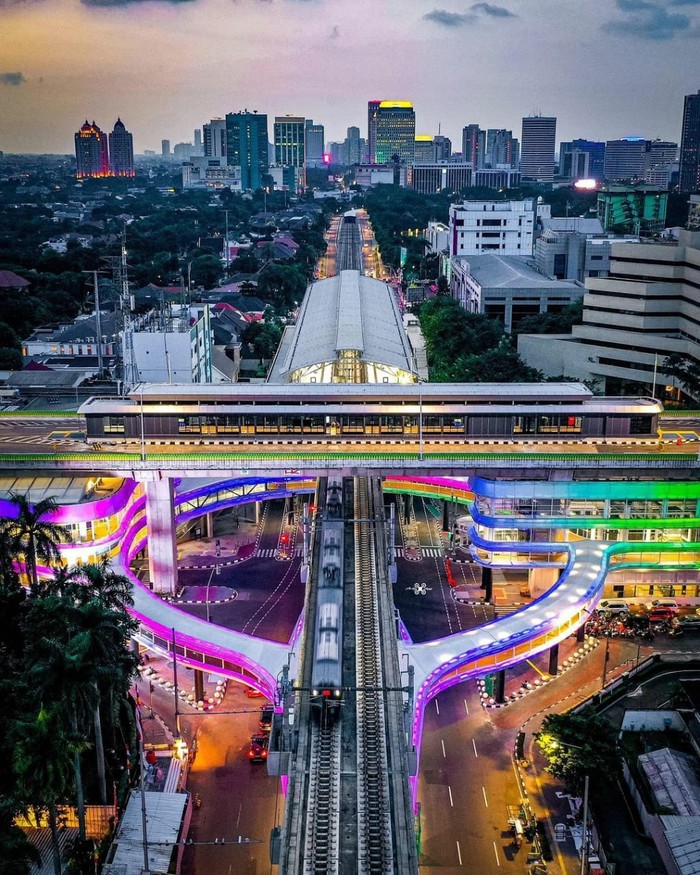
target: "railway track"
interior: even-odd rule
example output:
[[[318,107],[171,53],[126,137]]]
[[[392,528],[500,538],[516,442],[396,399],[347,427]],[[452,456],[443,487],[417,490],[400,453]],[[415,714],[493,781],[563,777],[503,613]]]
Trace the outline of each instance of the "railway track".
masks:
[[[378,607],[375,538],[372,523],[373,510],[369,482],[366,478],[355,478],[355,521],[356,653],[357,713],[358,834],[358,872],[374,875],[383,875],[394,872],[394,854],[391,825],[391,803],[389,787],[384,695],[381,690],[383,679]]]
[[[319,723],[313,723],[310,751],[309,780],[304,865],[304,875],[337,875],[339,870],[340,760],[340,722],[334,722],[328,726],[323,726]]]
[[[337,272],[344,270],[357,270],[362,272],[362,242],[359,224],[351,223],[341,222],[338,233],[337,240],[337,247],[336,262]]]

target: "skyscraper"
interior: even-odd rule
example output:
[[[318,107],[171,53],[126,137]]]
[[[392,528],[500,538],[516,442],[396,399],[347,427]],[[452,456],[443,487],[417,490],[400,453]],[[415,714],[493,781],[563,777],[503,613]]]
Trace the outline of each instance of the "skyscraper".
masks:
[[[368,101],[368,135],[367,139],[368,155],[368,163],[372,164],[376,163],[376,130],[378,113],[381,101],[377,100]]]
[[[473,169],[478,169],[484,166],[485,140],[485,131],[481,130],[478,124],[469,124],[462,129],[462,157],[463,161],[472,163]]]
[[[305,158],[306,166],[310,168],[317,168],[323,166],[323,156],[325,149],[325,133],[324,126],[320,124],[314,124],[313,119],[306,119],[305,126]]]
[[[133,142],[132,134],[127,130],[119,117],[112,131],[109,135],[109,151],[111,174],[116,177],[135,177]]]
[[[203,125],[203,140],[204,154],[206,157],[219,158],[226,158],[226,123],[224,119],[220,118],[216,118]]]
[[[107,135],[94,123],[90,124],[87,119],[79,131],[75,133],[75,149],[77,165],[76,175],[78,179],[94,177],[107,177],[111,175],[110,171],[108,141]]]
[[[195,155],[200,156],[203,154],[202,147],[202,130],[198,128],[194,130],[194,143]]]
[[[587,167],[588,176],[601,182],[604,177],[604,168],[606,144],[600,141],[591,141],[581,138],[560,143],[559,164],[559,175],[568,178],[578,178],[577,168],[581,168],[582,160],[580,156],[584,153],[588,155]],[[574,153],[578,153],[577,157],[569,157]]]
[[[381,101],[376,112],[375,143],[375,163],[382,164],[390,162],[395,154],[401,162],[411,166],[414,162],[415,148],[415,115],[411,101]]]
[[[488,129],[486,136],[486,149],[485,164],[493,168],[504,165],[511,167],[515,167],[517,160],[517,151],[518,141],[512,137],[512,131],[501,129]]]
[[[346,159],[348,165],[361,164],[364,159],[363,151],[365,142],[360,136],[360,129],[356,126],[351,126],[347,128],[347,134],[345,144],[347,152]]]
[[[522,119],[521,155],[520,162],[521,178],[546,183],[552,183],[554,176],[556,128],[557,117],[530,116]]]
[[[171,154],[170,147],[170,140],[164,138],[161,142],[161,154],[163,158],[170,158]]]
[[[680,193],[691,193],[700,191],[700,89],[697,94],[686,95],[684,102],[680,156],[679,189]]]
[[[243,189],[257,189],[263,186],[263,177],[269,169],[267,115],[245,110],[237,113],[226,114],[226,138],[227,160],[229,166],[239,166],[241,170],[241,184]]]
[[[642,178],[644,174],[645,164],[645,157],[647,141],[641,137],[629,137],[618,140],[606,141],[604,171],[605,179],[611,181]]]

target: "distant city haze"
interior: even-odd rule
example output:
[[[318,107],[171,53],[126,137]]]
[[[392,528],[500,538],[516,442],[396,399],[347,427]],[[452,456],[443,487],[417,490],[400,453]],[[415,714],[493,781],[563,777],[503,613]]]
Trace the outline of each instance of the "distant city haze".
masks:
[[[161,140],[192,142],[194,130],[210,119],[248,108],[275,116],[295,113],[325,125],[326,140],[343,140],[348,126],[358,125],[364,138],[367,134],[367,101],[374,99],[411,100],[416,111],[416,133],[447,135],[459,150],[462,126],[476,122],[483,128],[508,128],[519,137],[523,115],[557,116],[557,142],[581,137],[603,140],[635,135],[679,141],[684,96],[700,89],[700,0],[581,0],[500,0],[472,3],[453,0],[150,0],[38,0],[28,3],[0,0],[2,44],[0,59],[0,152],[72,154],[74,133],[86,119],[110,131],[119,116],[133,135],[135,153],[161,149]]]

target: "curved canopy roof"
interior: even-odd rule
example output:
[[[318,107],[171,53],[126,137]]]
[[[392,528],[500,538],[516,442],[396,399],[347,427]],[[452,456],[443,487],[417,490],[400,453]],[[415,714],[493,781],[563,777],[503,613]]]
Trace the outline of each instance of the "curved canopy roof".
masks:
[[[288,354],[282,368],[282,373],[290,373],[300,369],[336,361],[341,350],[355,350],[362,361],[385,365],[409,372],[413,371],[411,351],[391,289],[383,282],[362,275],[357,271],[347,270],[336,276],[313,283],[308,289],[304,298]]]

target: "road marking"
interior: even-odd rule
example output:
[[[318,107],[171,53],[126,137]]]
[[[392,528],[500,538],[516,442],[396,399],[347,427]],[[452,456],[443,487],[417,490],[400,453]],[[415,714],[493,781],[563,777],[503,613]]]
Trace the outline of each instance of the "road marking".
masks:
[[[468,700],[464,699],[464,704],[466,715],[469,716],[469,711],[467,701]]]
[[[446,753],[444,741],[445,740],[441,739],[441,744],[442,748],[443,758],[446,758]]]
[[[500,868],[501,866],[498,854],[497,847],[495,842],[494,840],[493,845],[496,861],[497,866]]]
[[[458,840],[456,842],[457,848],[457,852],[459,863],[460,866],[464,865],[463,864],[462,860],[460,844]]]
[[[439,708],[438,701],[439,700],[435,699],[435,703],[437,715],[441,714],[440,713]]]
[[[477,748],[476,747],[475,741],[473,738],[472,741],[474,752],[475,757],[478,758]]]
[[[450,802],[451,807],[454,807],[452,793],[450,785],[448,785],[448,790]]]
[[[482,791],[485,804],[485,805],[488,809],[488,804],[485,787],[482,786]]]
[[[236,824],[236,829],[238,829],[240,824],[240,820],[242,811],[242,802],[239,806],[239,810],[237,819]]]

